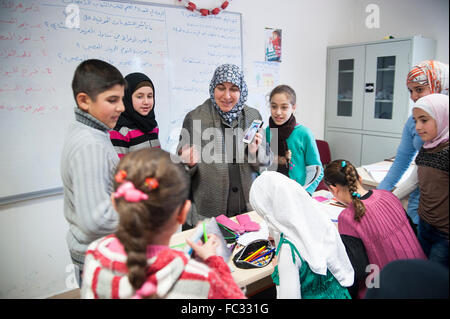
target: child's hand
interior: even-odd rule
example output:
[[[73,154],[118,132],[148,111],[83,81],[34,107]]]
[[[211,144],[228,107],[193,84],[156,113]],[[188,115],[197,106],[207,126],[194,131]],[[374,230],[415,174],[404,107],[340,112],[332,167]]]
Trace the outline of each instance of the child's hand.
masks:
[[[292,154],[291,150],[287,150],[285,156],[287,162],[289,163],[291,161],[292,155]]]
[[[217,255],[216,254],[216,250],[218,246],[218,241],[217,236],[213,234],[209,234],[207,242],[203,244],[198,244],[193,242],[188,238],[186,239],[187,243],[191,246],[196,254],[200,258],[204,261],[208,259],[209,257]]]

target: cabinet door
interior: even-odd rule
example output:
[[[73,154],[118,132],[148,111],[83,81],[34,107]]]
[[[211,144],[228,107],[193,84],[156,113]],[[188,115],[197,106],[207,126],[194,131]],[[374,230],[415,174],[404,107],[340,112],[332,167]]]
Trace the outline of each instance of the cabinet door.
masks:
[[[409,100],[408,91],[406,85],[406,79],[409,69],[409,56],[411,41],[407,40],[404,41],[367,45],[366,50],[366,83],[364,103],[363,130],[378,131],[390,133],[401,133],[403,125],[407,115]]]
[[[391,158],[396,155],[398,146],[400,143],[400,138],[384,137],[380,136],[364,135],[362,137],[362,146],[361,165],[366,165],[375,163],[385,160],[383,159]]]
[[[362,129],[363,104],[364,72],[365,46],[360,45],[358,46],[329,49],[328,54],[327,94],[326,101],[326,115],[328,127],[349,128]]]
[[[355,167],[360,166],[361,160],[361,150],[362,138],[361,134],[356,134],[331,130],[327,130],[325,135],[325,139],[328,143],[330,147],[331,155],[331,160],[336,160],[341,159],[350,161]]]

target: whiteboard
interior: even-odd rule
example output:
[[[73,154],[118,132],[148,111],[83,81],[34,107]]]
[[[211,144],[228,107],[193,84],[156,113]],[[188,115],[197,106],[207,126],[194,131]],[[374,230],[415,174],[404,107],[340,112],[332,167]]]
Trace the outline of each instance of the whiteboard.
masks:
[[[71,88],[71,83],[75,69],[81,61],[91,58],[102,59],[114,65],[125,75],[132,72],[143,72],[151,78],[155,86],[155,112],[160,130],[161,148],[174,152],[185,114],[209,98],[209,83],[216,67],[226,62],[242,66],[242,14],[223,11],[219,15],[204,17],[188,10],[183,6],[178,6],[133,2],[78,0],[44,0],[22,1],[9,0],[0,2],[0,130],[2,154],[0,158],[0,205],[12,199],[27,198],[30,194],[40,196],[50,192],[61,192],[60,159],[65,136],[69,125],[74,119],[73,111],[75,104]]]

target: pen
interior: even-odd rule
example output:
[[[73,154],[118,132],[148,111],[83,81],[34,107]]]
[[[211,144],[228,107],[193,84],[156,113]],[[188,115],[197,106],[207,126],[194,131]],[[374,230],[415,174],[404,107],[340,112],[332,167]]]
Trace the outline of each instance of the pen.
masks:
[[[253,260],[251,261],[255,261],[261,259],[261,258],[266,256],[272,253],[275,249],[272,249],[268,251],[262,255],[257,257],[257,258]]]
[[[205,222],[203,222],[203,230],[204,242],[206,243],[208,239],[207,236]]]
[[[342,205],[344,204],[336,203],[328,203],[331,205],[343,208],[346,208],[346,206]]]
[[[261,251],[257,254],[249,259],[248,261],[251,262],[255,261],[257,259],[268,252],[269,252],[269,249],[264,249],[266,250]]]
[[[250,255],[243,260],[245,261],[249,261],[249,259],[250,259],[261,251],[265,249],[267,247],[265,246],[262,247]]]

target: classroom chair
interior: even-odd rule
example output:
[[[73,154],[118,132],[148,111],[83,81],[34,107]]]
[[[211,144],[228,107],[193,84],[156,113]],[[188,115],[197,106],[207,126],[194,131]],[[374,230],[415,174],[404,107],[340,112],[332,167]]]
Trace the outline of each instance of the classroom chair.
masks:
[[[329,145],[326,141],[320,140],[316,140],[316,142],[318,149],[322,165],[325,170],[326,165],[331,162],[331,153]],[[316,191],[323,190],[328,190],[328,189],[323,180],[323,178],[317,187]]]

